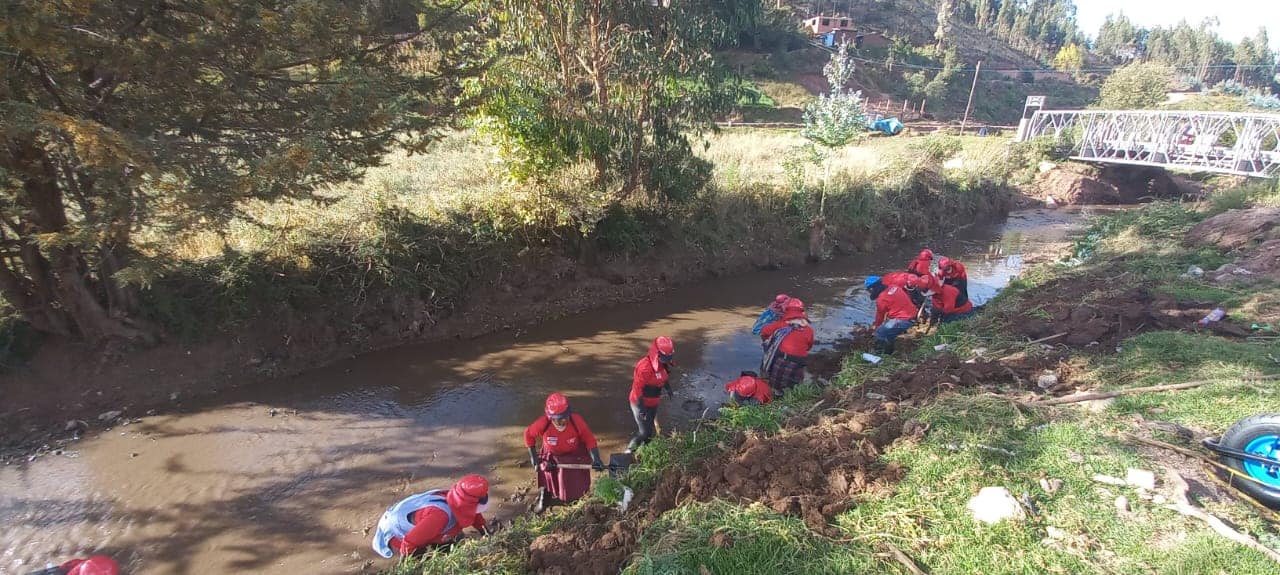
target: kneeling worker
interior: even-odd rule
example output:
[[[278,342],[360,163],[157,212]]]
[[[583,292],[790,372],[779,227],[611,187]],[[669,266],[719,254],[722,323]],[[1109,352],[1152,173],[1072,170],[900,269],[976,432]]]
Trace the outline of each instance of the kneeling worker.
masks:
[[[390,558],[397,553],[405,556],[426,550],[430,546],[447,545],[455,542],[465,527],[472,527],[487,535],[486,523],[482,514],[488,507],[489,484],[483,476],[473,474],[464,477],[447,490],[434,490],[409,496],[388,508],[379,521],[371,546],[381,557]]]
[[[907,292],[907,288],[896,286],[885,286],[878,276],[870,276],[864,283],[870,293],[875,295],[876,315],[872,325],[874,329],[874,340],[876,352],[890,356],[894,351],[896,338],[913,326],[919,310]],[[915,284],[914,278],[909,284]]]
[[[939,266],[938,277],[944,285],[948,285],[956,287],[960,295],[960,304],[966,303],[970,300],[967,288],[967,272],[963,264],[944,256],[939,259]]]
[[[771,403],[772,399],[771,390],[767,382],[759,378],[758,374],[753,371],[743,371],[738,378],[726,384],[725,388],[734,402],[740,405],[762,405]]]
[[[957,286],[940,283],[935,277],[920,277],[917,290],[932,298],[932,309],[931,320],[945,322],[957,321],[972,316],[975,312],[972,302],[963,299]]]
[[[805,312],[804,303],[796,298],[791,298],[786,304],[782,318],[764,327],[760,334],[765,343],[765,353],[762,363],[762,370],[772,389],[782,398],[786,390],[802,383],[804,379],[808,353],[814,344],[814,332]]]
[[[572,413],[567,399],[562,393],[552,393],[546,398],[544,414],[527,427],[523,436],[532,464],[537,473],[537,479],[540,490],[539,503],[544,505],[547,494],[562,502],[575,501],[589,490],[592,478],[589,470],[582,468],[588,461],[597,472],[605,468],[600,456],[596,439],[584,419],[576,413]],[[541,437],[541,452],[534,446]]]

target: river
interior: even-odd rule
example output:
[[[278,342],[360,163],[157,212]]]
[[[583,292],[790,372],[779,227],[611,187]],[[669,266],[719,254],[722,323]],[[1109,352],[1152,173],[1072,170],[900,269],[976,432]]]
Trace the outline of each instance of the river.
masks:
[[[368,532],[387,505],[410,493],[447,485],[465,473],[483,473],[493,482],[491,515],[510,517],[526,505],[505,500],[530,480],[521,430],[538,416],[549,391],[564,391],[600,438],[603,455],[622,450],[634,428],[626,401],[632,367],[655,336],[670,335],[677,345],[676,399],[666,401],[658,418],[666,428],[679,427],[723,400],[722,382],[759,363],[760,346],[748,329],[761,307],[780,291],[805,299],[820,342],[833,342],[856,323],[869,323],[873,307],[860,287],[864,275],[902,268],[920,246],[906,246],[805,267],[722,278],[671,291],[649,302],[604,309],[530,328],[463,341],[406,346],[359,356],[274,383],[223,393],[180,412],[155,415],[79,440],[58,454],[0,467],[0,573],[28,573],[55,561],[92,552],[113,555],[132,574],[347,573],[389,565],[369,550]],[[1072,235],[1091,209],[1015,211],[1004,223],[971,227],[930,247],[967,264],[972,299],[985,302],[1022,269],[1022,255]]]

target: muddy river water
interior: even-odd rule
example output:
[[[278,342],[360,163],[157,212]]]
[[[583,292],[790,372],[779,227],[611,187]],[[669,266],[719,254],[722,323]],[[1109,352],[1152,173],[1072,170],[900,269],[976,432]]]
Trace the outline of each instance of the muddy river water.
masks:
[[[759,309],[780,291],[805,299],[820,341],[831,342],[872,316],[872,307],[860,285],[865,274],[902,268],[918,245],[816,265],[723,278],[668,292],[650,302],[620,306],[517,331],[465,341],[408,346],[360,356],[268,385],[224,393],[182,412],[150,416],[70,444],[63,453],[0,468],[0,573],[28,573],[65,558],[95,552],[113,555],[130,574],[349,573],[388,565],[369,550],[367,533],[388,504],[427,487],[445,487],[464,473],[483,473],[494,483],[491,515],[510,518],[526,505],[504,500],[531,480],[531,470],[516,464],[525,458],[521,430],[538,415],[547,392],[564,391],[597,434],[604,454],[622,450],[633,428],[627,401],[632,367],[656,335],[671,335],[677,344],[676,399],[665,402],[658,419],[665,428],[678,427],[724,400],[723,381],[759,363],[760,347],[749,328]],[[933,250],[966,262],[973,299],[983,302],[1021,270],[1023,253],[1063,239],[1078,229],[1087,209],[1015,212],[1003,223],[966,228],[953,238],[930,243]]]

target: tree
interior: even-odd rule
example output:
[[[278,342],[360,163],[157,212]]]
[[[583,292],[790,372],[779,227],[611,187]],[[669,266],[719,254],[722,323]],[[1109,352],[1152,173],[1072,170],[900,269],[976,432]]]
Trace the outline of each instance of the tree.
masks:
[[[1173,72],[1169,67],[1155,63],[1135,63],[1117,69],[1104,81],[1100,91],[1099,106],[1106,109],[1119,110],[1127,110],[1151,108],[1164,101],[1174,78]]]
[[[484,77],[481,86],[487,100],[479,112],[482,127],[498,143],[515,179],[544,179],[563,167],[583,160],[593,162],[599,184],[621,181],[612,201],[621,201],[638,189],[659,190],[663,183],[653,177],[658,170],[693,161],[686,134],[711,127],[715,113],[731,103],[733,93],[724,70],[716,65],[710,50],[736,32],[720,19],[725,3],[706,0],[671,2],[669,7],[652,6],[648,0],[495,0],[491,8],[500,30],[497,46],[505,56]]]
[[[1108,63],[1119,64],[1130,62],[1138,58],[1142,54],[1147,31],[1137,26],[1122,13],[1107,16],[1098,33],[1093,50]]]
[[[1084,62],[1083,53],[1079,46],[1074,43],[1070,43],[1059,50],[1053,61],[1054,68],[1067,73],[1074,74],[1078,74],[1083,68]]]
[[[306,195],[326,183],[356,177],[398,142],[419,150],[453,111],[460,62],[469,45],[457,14],[463,5],[445,1],[353,3],[339,0],[168,1],[10,0],[0,28],[6,71],[0,86],[0,293],[37,330],[99,342],[107,340],[154,341],[159,331],[137,317],[137,290],[154,266],[138,246],[137,232],[145,227],[177,231],[194,225],[215,226],[233,215],[240,201]]]
[[[825,242],[825,203],[830,181],[830,157],[834,151],[861,140],[866,134],[866,120],[860,91],[849,91],[848,85],[856,68],[847,43],[842,43],[831,56],[823,71],[830,87],[830,92],[822,95],[805,107],[801,135],[810,143],[797,151],[790,160],[793,173],[801,162],[818,163],[823,167],[822,186],[820,190],[818,212],[810,221],[810,258],[822,259]],[[800,176],[793,179],[799,188],[805,185],[802,170]]]
[[[952,28],[951,22],[955,8],[955,0],[938,0],[937,9],[937,27],[935,33],[935,39],[937,43],[937,48],[940,53],[943,50]]]

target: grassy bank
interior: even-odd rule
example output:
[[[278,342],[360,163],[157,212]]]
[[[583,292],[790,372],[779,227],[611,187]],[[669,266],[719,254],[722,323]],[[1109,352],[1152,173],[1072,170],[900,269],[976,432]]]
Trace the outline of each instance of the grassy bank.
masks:
[[[1235,257],[1216,249],[1184,245],[1186,231],[1212,214],[1244,205],[1276,205],[1280,191],[1270,183],[1231,190],[1199,205],[1159,203],[1101,218],[1063,262],[1028,270],[973,320],[947,325],[921,340],[914,353],[872,367],[849,358],[830,390],[792,394],[779,406],[722,411],[722,418],[694,433],[664,438],[642,450],[644,464],[624,481],[639,491],[637,511],[603,517],[600,497],[540,519],[523,519],[495,537],[466,543],[447,555],[399,566],[393,573],[444,573],[588,572],[544,563],[546,547],[571,540],[590,550],[617,553],[626,573],[864,573],[907,572],[893,554],[896,549],[931,573],[1272,573],[1275,565],[1262,554],[1231,542],[1167,506],[1176,497],[1170,469],[1191,483],[1194,503],[1273,548],[1280,547],[1274,516],[1234,497],[1194,460],[1132,442],[1129,434],[1201,449],[1170,429],[1215,435],[1245,415],[1280,410],[1273,384],[1252,383],[1253,377],[1280,374],[1280,344],[1263,332],[1241,336],[1100,318],[1094,340],[1062,338],[1055,344],[1027,345],[1037,321],[1055,330],[1074,321],[1058,308],[1097,308],[1134,302],[1182,327],[1194,322],[1175,315],[1184,307],[1224,305],[1235,321],[1280,324],[1280,285],[1265,281],[1224,286],[1183,274],[1191,264],[1211,269]],[[787,496],[806,497],[806,492],[754,495],[732,487],[708,496],[699,488],[762,445],[785,445],[797,438],[850,435],[843,448],[885,444],[882,455],[866,465],[867,481],[893,479],[891,489],[853,489],[846,505],[824,507],[818,519],[785,504]],[[1071,389],[1106,390],[1205,380],[1210,383],[1189,390],[1123,396],[1111,401],[1053,407],[1034,405],[1035,375],[1051,369]],[[993,526],[977,524],[965,509],[968,499],[984,486],[1002,486],[1033,501],[1038,515]],[[1095,482],[1094,474],[1124,477],[1129,467],[1153,471],[1160,480],[1153,492]],[[564,539],[591,530],[590,523],[611,539]],[[780,466],[803,466],[811,454],[800,452]],[[876,415],[878,427],[863,430],[864,415]],[[873,390],[894,400],[887,404],[867,394]],[[841,450],[827,450],[818,457],[841,457]]]
[[[524,276],[543,272],[550,259],[567,258],[586,268],[586,275],[627,276],[647,262],[668,261],[667,275],[679,282],[710,266],[716,274],[788,262],[804,254],[809,218],[816,202],[811,190],[796,191],[783,174],[782,162],[801,138],[790,132],[733,131],[708,138],[703,152],[707,181],[690,176],[690,184],[662,202],[639,196],[613,210],[591,181],[589,168],[567,170],[554,181],[521,184],[504,181],[502,168],[489,145],[463,133],[451,135],[426,155],[394,155],[358,183],[331,189],[321,200],[247,204],[229,228],[220,231],[148,230],[145,239],[148,261],[144,308],[147,317],[183,341],[198,341],[220,333],[236,333],[262,322],[275,326],[327,317],[327,325],[351,326],[335,336],[336,341],[360,343],[416,320],[429,324],[464,307],[479,286],[509,285],[521,290]],[[923,145],[880,139],[847,150],[833,160],[834,185],[828,196],[827,224],[840,249],[859,250],[874,230],[892,238],[919,231],[912,224],[936,205],[973,217],[1005,210],[1008,197],[1001,142],[939,138],[917,140]],[[937,146],[974,158],[964,170],[941,171]]]

